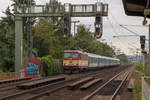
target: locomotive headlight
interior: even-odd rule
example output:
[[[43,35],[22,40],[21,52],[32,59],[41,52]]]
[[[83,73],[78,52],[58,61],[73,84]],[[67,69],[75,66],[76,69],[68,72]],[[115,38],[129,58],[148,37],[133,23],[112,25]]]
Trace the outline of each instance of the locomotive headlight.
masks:
[[[69,65],[66,63],[64,63],[64,65]]]

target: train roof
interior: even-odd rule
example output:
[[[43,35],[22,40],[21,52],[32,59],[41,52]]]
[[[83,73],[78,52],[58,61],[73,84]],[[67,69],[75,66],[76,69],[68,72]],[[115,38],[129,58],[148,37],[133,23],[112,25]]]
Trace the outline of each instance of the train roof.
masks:
[[[85,53],[79,50],[64,50],[64,52],[74,52]]]
[[[116,60],[120,61],[120,60],[115,58],[103,56],[95,54],[84,52],[83,52],[79,50],[64,50],[64,52],[75,52],[84,53],[91,57],[103,58],[104,59]]]
[[[100,58],[106,59],[115,60],[121,61],[119,59],[108,57],[95,54],[90,53],[86,53],[89,55],[87,56]]]

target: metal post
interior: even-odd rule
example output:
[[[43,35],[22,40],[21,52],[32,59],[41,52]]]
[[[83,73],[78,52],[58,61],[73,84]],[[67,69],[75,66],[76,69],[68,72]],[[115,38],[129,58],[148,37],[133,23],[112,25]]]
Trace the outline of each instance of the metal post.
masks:
[[[144,83],[144,77],[143,76],[141,77],[142,85],[141,83],[142,87],[141,85],[142,89],[142,100],[146,100],[144,98],[144,92],[143,88],[144,90],[143,83],[144,85],[143,81]]]
[[[15,70],[17,73],[22,66],[23,62],[23,22],[21,17],[17,17],[16,15],[15,20]]]
[[[32,18],[30,17],[26,18],[28,19],[27,26],[27,59],[28,61],[31,56],[32,58],[32,53],[33,43],[33,39],[32,26]],[[28,12],[31,13],[31,8],[32,4],[31,0],[28,0],[28,5],[29,7]]]
[[[32,25],[32,21],[31,23],[32,19],[30,18],[28,18],[27,27],[27,59],[28,61],[31,56],[32,58],[32,54],[33,42],[33,38]]]
[[[145,54],[143,52],[143,58],[142,56],[143,60],[143,72],[145,69]]]
[[[149,60],[150,58],[150,23],[149,25]]]

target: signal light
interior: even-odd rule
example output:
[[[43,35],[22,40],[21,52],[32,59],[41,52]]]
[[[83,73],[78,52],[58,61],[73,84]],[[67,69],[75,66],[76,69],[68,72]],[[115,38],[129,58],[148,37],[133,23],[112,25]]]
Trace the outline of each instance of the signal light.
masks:
[[[96,15],[96,20],[95,18],[96,24],[100,24],[101,22],[101,14],[99,13],[97,14]]]
[[[102,14],[98,13],[97,12],[96,17],[101,17],[101,15]]]
[[[64,16],[64,23],[68,23],[69,21],[69,20],[68,16]]]
[[[96,28],[96,33],[100,33],[100,28]]]
[[[143,49],[144,51],[145,47],[145,36],[140,36],[141,49]]]
[[[68,28],[64,28],[64,34],[67,34],[69,32]]]
[[[143,49],[145,49],[145,44],[141,44],[141,49],[145,50]]]
[[[64,17],[63,21],[64,19],[64,33],[65,35],[69,34],[69,29],[70,21],[69,17],[70,18],[68,14],[65,14]]]
[[[145,36],[140,36],[140,42],[141,44],[145,44]]]
[[[96,13],[95,23],[94,24],[95,28],[94,35],[97,39],[100,38],[101,38],[102,34],[102,15],[99,11],[99,13]]]

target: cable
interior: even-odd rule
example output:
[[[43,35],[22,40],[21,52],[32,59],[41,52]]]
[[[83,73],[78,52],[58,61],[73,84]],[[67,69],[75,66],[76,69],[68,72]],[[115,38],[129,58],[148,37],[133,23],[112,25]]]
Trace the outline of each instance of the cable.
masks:
[[[115,29],[113,25],[109,19],[107,16],[107,18],[115,34],[117,34],[115,31]],[[118,38],[117,38],[119,41],[127,46],[129,46],[129,45],[124,43],[124,41],[123,41]],[[131,44],[130,46],[132,47]],[[135,47],[135,46],[134,45],[134,47]],[[137,48],[137,47],[136,46],[136,48]]]
[[[121,27],[134,34],[138,36],[140,36],[140,35],[132,31],[125,27],[121,25],[119,26]],[[144,40],[148,41],[150,40],[146,39]]]
[[[140,35],[132,31],[125,27],[121,25],[119,26],[121,27],[134,34],[138,36],[140,36]]]
[[[119,24],[123,26],[136,27],[150,27],[148,25],[142,26],[144,25],[129,25]]]
[[[107,18],[110,24],[113,29],[114,31],[115,29],[108,16]],[[125,44],[128,46],[128,45],[137,49],[138,48],[134,46],[127,42],[129,44]],[[120,42],[124,43],[124,41],[123,41],[118,38],[117,38]],[[113,32],[116,34],[117,34],[115,31]],[[136,33],[136,35],[137,35],[137,34]]]

